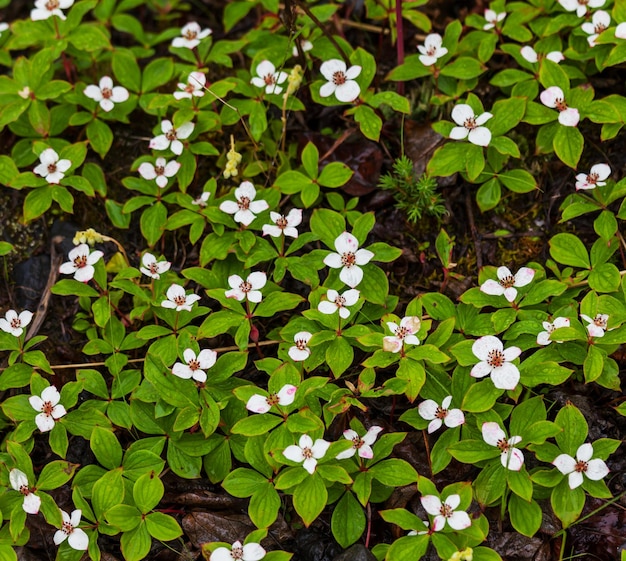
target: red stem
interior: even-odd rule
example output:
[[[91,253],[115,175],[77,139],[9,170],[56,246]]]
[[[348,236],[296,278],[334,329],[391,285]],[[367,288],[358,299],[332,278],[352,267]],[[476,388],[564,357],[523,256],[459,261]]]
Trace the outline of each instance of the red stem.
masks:
[[[397,36],[396,40],[397,54],[397,64],[400,65],[404,63],[404,41],[403,30],[402,7],[402,0],[396,0],[395,4],[396,26],[396,30]],[[397,84],[397,92],[400,96],[405,94],[404,82],[400,81]]]

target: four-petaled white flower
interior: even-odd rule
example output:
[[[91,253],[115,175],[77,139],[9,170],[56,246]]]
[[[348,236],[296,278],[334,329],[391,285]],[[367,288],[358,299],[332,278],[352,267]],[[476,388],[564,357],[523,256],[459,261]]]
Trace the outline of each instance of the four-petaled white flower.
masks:
[[[626,39],[626,22],[623,22],[618,25],[615,30],[615,37],[621,39]]]
[[[328,315],[333,314],[338,311],[341,318],[345,319],[349,317],[350,311],[346,308],[357,303],[360,295],[360,291],[356,289],[349,289],[340,295],[336,290],[330,289],[326,293],[327,300],[321,301],[318,305],[318,309],[320,312]]]
[[[183,310],[187,311],[191,311],[192,305],[202,298],[198,295],[194,294],[187,295],[184,288],[180,285],[176,284],[172,284],[168,289],[166,293],[167,299],[161,302],[161,307],[169,309],[174,309],[178,312]]]
[[[273,237],[279,237],[282,235],[297,238],[298,236],[297,226],[299,226],[302,220],[302,210],[294,208],[286,216],[275,212],[270,212],[270,217],[274,224],[267,224],[262,226],[263,235],[269,235]]]
[[[98,250],[90,251],[89,244],[83,243],[72,249],[68,255],[69,261],[62,264],[59,269],[61,274],[73,274],[75,279],[82,282],[87,282],[92,279],[95,273],[95,268],[92,266],[104,256],[103,252]]]
[[[208,561],[258,561],[265,557],[266,553],[263,547],[257,543],[250,543],[243,545],[238,541],[232,544],[231,550],[225,547],[219,547],[213,551]]]
[[[556,329],[570,326],[570,319],[563,317],[556,317],[552,323],[545,321],[542,324],[545,331],[540,332],[537,336],[537,344],[542,345],[547,345],[551,343],[550,334]],[[562,343],[562,341],[557,341],[557,343]]]
[[[248,181],[244,181],[235,189],[234,194],[237,201],[225,201],[220,204],[219,208],[224,212],[234,215],[234,220],[246,226],[250,225],[256,217],[257,214],[266,210],[270,207],[265,200],[254,201],[256,194],[256,190],[252,183]]]
[[[191,202],[191,204],[199,206],[201,208],[205,208],[210,197],[211,193],[212,192],[205,191],[198,197]]]
[[[283,89],[279,84],[281,84],[287,80],[288,74],[283,71],[276,72],[276,68],[274,64],[268,60],[264,60],[256,66],[256,72],[257,76],[251,77],[251,83],[257,87],[265,88],[265,92],[268,94],[280,94]]]
[[[526,46],[522,47],[520,53],[524,59],[531,63],[537,63],[539,59],[539,56],[532,46]],[[547,59],[558,64],[560,62],[564,60],[565,58],[562,52],[558,51],[552,51],[542,56]]]
[[[295,399],[295,394],[297,390],[297,387],[290,384],[286,384],[275,394],[271,394],[267,396],[255,394],[249,398],[246,404],[246,408],[250,411],[263,414],[268,412],[272,406],[284,406],[291,405]]]
[[[146,251],[142,258],[142,265],[139,270],[145,275],[154,279],[159,280],[161,274],[167,272],[171,266],[171,262],[165,261],[158,261],[154,255]]]
[[[66,171],[71,167],[71,161],[67,159],[59,159],[59,156],[55,150],[51,148],[47,148],[39,155],[40,164],[34,168],[33,172],[45,178],[48,183],[57,185],[64,176]]]
[[[203,72],[192,71],[189,75],[187,83],[178,83],[178,87],[180,91],[173,92],[175,99],[180,100],[186,98],[201,97],[205,95],[204,88],[206,84],[206,76]]]
[[[556,108],[559,112],[558,120],[561,125],[574,127],[578,124],[580,117],[578,109],[568,107],[568,106],[564,99],[564,92],[557,86],[552,86],[544,90],[540,95],[540,101],[546,106],[552,108]]]
[[[27,477],[25,473],[18,469],[12,469],[9,473],[9,479],[11,487],[15,490],[19,492],[24,496],[22,506],[24,511],[29,514],[38,514],[42,499],[33,492],[29,486]]]
[[[486,9],[484,13],[484,17],[487,23],[483,25],[483,30],[488,30],[494,28],[496,24],[504,20],[507,14],[505,12],[497,13],[491,9]]]
[[[168,183],[168,179],[176,175],[181,166],[181,164],[174,160],[167,162],[165,158],[161,157],[157,157],[155,165],[146,161],[140,165],[137,172],[146,180],[156,180],[158,187],[165,188]]]
[[[583,314],[579,316],[589,324],[586,327],[589,336],[594,337],[603,337],[607,328],[609,316],[608,314],[598,314],[593,318]]]
[[[88,549],[89,539],[86,533],[81,529],[77,527],[80,522],[82,512],[80,509],[76,509],[70,515],[66,512],[61,510],[62,519],[63,521],[61,529],[56,531],[53,539],[55,544],[58,545],[67,539],[71,548],[83,551]]]
[[[461,500],[458,494],[449,495],[442,503],[440,498],[434,495],[427,495],[420,498],[422,505],[428,514],[435,516],[432,525],[432,530],[437,531],[442,530],[446,523],[454,530],[462,530],[471,526],[471,521],[467,512],[454,510],[459,506]]]
[[[587,476],[590,480],[597,481],[602,479],[610,472],[604,461],[600,459],[592,459],[594,451],[591,443],[585,443],[578,448],[576,454],[576,459],[566,454],[559,454],[552,463],[563,474],[568,476],[568,482],[570,489],[574,489],[583,484],[583,474]]]
[[[283,451],[283,455],[290,460],[299,463],[303,463],[304,469],[311,474],[315,472],[317,460],[323,458],[331,443],[321,439],[317,439],[314,444],[311,437],[304,433],[300,438],[298,445],[290,445]]]
[[[247,300],[254,303],[259,303],[262,299],[262,294],[260,290],[264,287],[267,281],[267,275],[263,272],[251,272],[245,281],[238,275],[232,275],[228,277],[228,282],[231,289],[226,291],[225,296],[228,298],[233,298],[239,301]]]
[[[576,185],[575,183],[576,190],[584,190],[593,189],[598,186],[606,186],[606,179],[611,175],[611,168],[606,164],[602,163],[600,164],[595,164],[591,169],[589,174],[580,173],[576,175]]]
[[[60,394],[55,386],[48,386],[42,392],[41,397],[36,395],[29,397],[29,403],[35,410],[41,412],[35,418],[35,423],[41,432],[47,432],[53,429],[57,420],[62,417],[67,413],[63,405],[59,404],[60,398]]]
[[[360,75],[362,67],[357,65],[347,68],[346,63],[338,59],[332,59],[322,63],[320,70],[321,73],[328,82],[321,87],[320,92],[321,97],[329,97],[334,93],[337,99],[341,102],[351,102],[358,98],[360,94],[360,86],[354,79]]]
[[[448,428],[453,428],[464,424],[465,420],[463,412],[459,409],[449,409],[453,397],[449,395],[443,399],[441,406],[433,400],[428,399],[418,405],[418,409],[419,415],[426,420],[431,421],[428,426],[428,433],[430,434],[438,430],[444,423]]]
[[[291,359],[297,362],[300,362],[305,360],[310,356],[311,352],[307,345],[312,336],[310,332],[303,331],[295,334],[294,339],[295,345],[289,348],[288,353]]]
[[[606,0],[559,0],[559,4],[567,11],[576,11],[577,17],[583,17],[587,12],[588,8],[597,8],[601,7],[605,4]]]
[[[482,426],[482,435],[485,442],[490,445],[499,448],[501,455],[500,457],[502,465],[506,468],[513,471],[520,471],[524,462],[524,457],[522,452],[514,446],[523,440],[521,436],[513,436],[507,439],[506,435],[497,422],[485,422]]]
[[[521,348],[514,346],[504,349],[503,344],[497,337],[489,335],[481,337],[474,342],[471,350],[480,361],[472,369],[470,373],[472,377],[481,378],[490,374],[495,387],[499,389],[512,390],[516,387],[520,377],[519,368],[510,362],[521,354]]]
[[[150,142],[150,148],[157,150],[164,150],[169,147],[174,154],[179,155],[183,152],[183,143],[180,141],[186,139],[192,134],[195,126],[192,122],[188,122],[181,124],[178,128],[174,128],[172,122],[166,119],[161,122],[161,130],[163,134],[154,137]]]
[[[35,9],[31,10],[31,19],[34,21],[47,19],[52,16],[56,15],[61,19],[65,21],[66,17],[62,10],[70,8],[73,4],[75,0],[35,0]]]
[[[425,66],[430,66],[436,63],[438,59],[444,56],[448,53],[448,49],[442,46],[442,36],[436,33],[426,35],[424,45],[418,45],[417,48],[420,53],[419,58],[420,62]]]
[[[533,279],[535,272],[532,268],[524,267],[520,268],[514,276],[507,267],[502,266],[497,269],[498,282],[492,279],[487,280],[481,285],[480,290],[486,294],[499,296],[503,294],[509,302],[513,302],[517,295],[516,287],[522,287],[528,285]]]
[[[203,383],[207,380],[207,375],[205,371],[209,369],[216,363],[217,355],[215,351],[208,349],[201,350],[198,356],[192,349],[188,348],[183,351],[183,358],[186,364],[177,361],[172,368],[172,373],[177,376],[184,379],[188,379],[192,378],[197,381]]]
[[[336,459],[346,459],[351,457],[358,453],[359,457],[366,459],[372,459],[374,455],[371,447],[377,439],[378,435],[383,429],[381,426],[372,426],[363,437],[360,437],[357,432],[351,429],[347,429],[342,433],[345,439],[352,441],[352,447],[340,453],[336,457]]]
[[[201,40],[210,35],[213,31],[209,28],[201,29],[200,25],[196,22],[189,22],[181,28],[181,37],[175,37],[171,43],[172,47],[193,49],[199,44]]]
[[[301,51],[304,53],[309,51],[313,49],[313,45],[311,41],[307,40],[302,40],[298,37],[295,41],[299,43]],[[292,49],[292,55],[295,57],[299,55],[297,44],[296,46],[295,43]]]
[[[127,89],[121,86],[113,86],[113,80],[108,76],[103,76],[100,80],[98,86],[94,85],[87,86],[83,92],[85,96],[99,103],[100,107],[106,112],[110,112],[114,108],[114,104],[124,102],[129,99],[129,93]]]
[[[363,272],[360,266],[367,264],[374,257],[374,253],[365,249],[358,249],[359,243],[355,236],[347,232],[344,232],[335,239],[335,248],[338,253],[331,253],[324,258],[324,264],[332,268],[342,268],[339,276],[340,280],[351,288],[356,287],[361,281],[363,277]]]
[[[32,321],[33,313],[27,310],[22,311],[19,315],[15,310],[8,310],[5,315],[5,318],[0,318],[0,329],[17,337],[21,336],[26,326]]]
[[[396,353],[401,351],[403,347],[403,343],[415,345],[419,345],[419,340],[415,334],[420,330],[421,320],[416,316],[407,316],[401,319],[400,326],[394,322],[387,322],[387,326],[394,335],[392,336],[387,336],[383,338],[383,349],[388,352]]]
[[[595,40],[599,35],[611,25],[611,18],[608,12],[602,10],[598,10],[593,15],[592,22],[586,22],[582,24],[582,30],[590,36],[586,38],[590,47],[594,47],[596,45]]]
[[[453,109],[451,115],[454,122],[458,125],[451,130],[450,135],[450,139],[461,140],[467,138],[473,144],[483,146],[488,146],[491,139],[491,132],[487,127],[481,126],[493,116],[490,112],[485,112],[478,116],[475,115],[473,110],[468,104],[458,104]]]

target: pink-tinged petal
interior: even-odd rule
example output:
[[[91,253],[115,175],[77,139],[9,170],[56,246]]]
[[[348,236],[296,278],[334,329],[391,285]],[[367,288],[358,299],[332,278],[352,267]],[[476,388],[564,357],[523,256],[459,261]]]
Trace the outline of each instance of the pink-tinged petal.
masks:
[[[323,457],[326,453],[331,443],[322,439],[316,439],[315,443],[311,446],[311,450],[314,458],[319,459]]]
[[[217,352],[213,350],[207,349],[203,349],[199,354],[197,358],[201,368],[204,369],[210,369],[216,363],[217,357]]]
[[[523,267],[518,270],[514,277],[515,281],[515,287],[522,287],[528,285],[533,279],[536,272],[532,269],[527,267]]]
[[[384,429],[379,426],[372,426],[367,432],[362,439],[363,442],[368,445],[372,445],[376,440],[379,433]]]
[[[605,333],[604,329],[603,328],[592,323],[586,326],[587,331],[590,336],[595,337],[603,337]]]
[[[24,511],[29,514],[37,514],[39,511],[41,503],[41,498],[33,493],[30,493],[24,497],[22,506]]]
[[[250,397],[246,404],[246,409],[255,413],[263,414],[268,412],[271,408],[267,401],[267,397],[259,394],[255,394]]]
[[[359,247],[359,243],[355,236],[348,232],[344,232],[338,236],[335,241],[335,248],[339,254],[352,253],[356,253]]]
[[[441,427],[443,423],[441,419],[437,418],[434,418],[429,424],[427,428],[428,435],[429,434],[431,434],[436,431]]]
[[[303,465],[304,469],[310,474],[312,475],[315,471],[316,466],[318,461],[314,458],[308,458],[304,460]]]
[[[568,478],[568,484],[570,488],[572,490],[582,485],[583,481],[583,476],[582,472],[572,471],[574,472],[569,473]]]
[[[35,422],[37,426],[41,432],[47,432],[52,430],[55,425],[55,421],[53,417],[44,413],[41,413],[35,416]]]
[[[554,319],[553,325],[555,329],[565,327],[569,327],[570,325],[570,319],[565,317],[558,317]]]
[[[374,253],[366,249],[360,249],[355,252],[355,261],[356,265],[364,265],[368,263],[374,257]]]
[[[366,459],[372,459],[373,457],[373,451],[370,445],[366,444],[363,444],[358,450],[358,455],[363,458]]]
[[[486,361],[481,361],[475,365],[472,369],[470,373],[471,376],[477,378],[482,378],[488,375],[493,371],[493,367],[489,365]]]
[[[155,167],[152,163],[145,162],[140,165],[138,169],[138,173],[146,180],[154,180],[157,176]]]
[[[338,454],[337,453],[336,459],[342,460],[343,459],[347,459],[353,457],[356,453],[356,447],[352,447]]]
[[[189,366],[183,363],[177,362],[172,368],[172,373],[178,377],[185,379],[190,379],[194,373]]]
[[[566,454],[561,454],[555,458],[552,463],[562,474],[568,474],[574,472],[576,467],[576,459]]]
[[[550,51],[546,56],[547,59],[558,64],[559,63],[565,59],[564,55],[559,51]]]
[[[488,146],[491,140],[492,135],[490,130],[485,127],[477,127],[477,128],[470,130],[468,136],[468,140],[473,144],[484,147]]]
[[[496,422],[485,422],[482,426],[482,434],[484,441],[488,444],[496,447],[499,441],[505,438],[505,433]]]
[[[536,52],[532,47],[528,46],[523,46],[520,52],[520,53],[522,57],[526,60],[531,63],[535,63],[538,62],[538,56]]]
[[[284,235],[287,237],[297,238],[298,236],[298,232],[296,228],[294,227],[285,227],[283,231]]]
[[[87,282],[92,279],[95,273],[94,267],[90,265],[83,266],[85,267],[77,269],[74,275],[74,279],[75,279],[81,282]]]
[[[89,545],[89,539],[86,533],[82,529],[78,528],[74,528],[68,539],[68,543],[73,549],[81,551],[87,550]]]
[[[474,112],[470,106],[466,104],[458,104],[452,109],[451,116],[454,122],[461,126],[464,126],[465,122],[470,119],[474,119]]]
[[[557,100],[564,100],[564,95],[562,89],[556,86],[552,86],[543,91],[540,95],[540,99],[542,103],[546,106],[551,108],[555,108]]]
[[[494,368],[491,374],[491,378],[496,388],[507,390],[514,390],[519,382],[520,376],[518,368],[514,365],[506,362],[502,367]]]
[[[443,515],[437,515],[433,520],[431,528],[433,532],[436,532],[441,530],[444,528],[446,519]]]
[[[499,296],[504,294],[504,287],[498,282],[492,279],[489,279],[480,286],[480,290],[484,293],[490,295]]]
[[[418,405],[418,412],[420,416],[426,420],[430,420],[435,419],[439,406],[434,400],[428,399]]]
[[[330,82],[333,80],[333,76],[336,72],[340,72],[345,74],[347,69],[345,62],[341,60],[337,59],[332,59],[324,62],[320,67],[320,71],[323,76]]]
[[[164,172],[163,172],[166,177],[172,177],[177,173],[181,166],[181,164],[175,161],[171,161],[166,164],[164,168]]]
[[[588,462],[586,473],[588,478],[595,481],[603,479],[610,472],[604,461],[600,459],[593,459]]]
[[[402,340],[394,336],[388,336],[383,338],[383,350],[389,352],[396,353],[401,350],[403,345]]]
[[[297,389],[297,387],[290,384],[286,384],[281,388],[277,394],[279,405],[284,406],[290,405],[294,402]]]
[[[343,84],[337,87],[335,91],[335,95],[337,99],[341,102],[351,102],[355,100],[359,97],[360,93],[360,86],[356,81],[352,80],[348,80]]]
[[[155,150],[164,150],[168,148],[170,144],[170,142],[165,135],[159,135],[153,138],[150,142],[149,147]]]
[[[507,441],[509,445],[513,446],[521,442],[522,441],[522,437],[517,435],[513,436],[511,436]]]
[[[574,108],[569,108],[559,113],[558,120],[561,125],[574,127],[578,124],[580,117],[578,109]]]
[[[447,427],[452,428],[462,425],[465,421],[464,414],[460,409],[449,409],[448,413],[444,419],[444,422]]]
[[[487,360],[491,351],[494,350],[502,352],[503,350],[503,343],[495,336],[488,335],[479,338],[472,344],[472,353],[478,358],[483,361]]]
[[[576,459],[579,461],[588,462],[593,456],[593,447],[591,443],[583,443],[577,450],[576,455]]]
[[[516,358],[520,356],[521,352],[522,352],[520,348],[515,346],[511,346],[506,349],[503,350],[504,359],[506,362],[510,362]]]
[[[464,127],[454,127],[451,131],[449,137],[451,139],[460,140],[464,139],[468,136],[469,132],[469,130]]]
[[[447,519],[449,526],[455,530],[462,530],[467,528],[471,526],[471,520],[467,512],[463,511],[456,511]]]
[[[510,448],[507,452],[501,455],[501,462],[503,466],[510,470],[515,471],[519,471],[523,465],[524,461],[523,453],[519,450],[515,448]]]
[[[299,362],[307,360],[311,353],[310,349],[306,348],[307,349],[300,349],[296,346],[292,346],[288,351],[288,354],[293,361]]]
[[[266,554],[265,549],[257,543],[250,543],[243,546],[243,556],[242,561],[258,561],[263,558]]]
[[[97,102],[101,101],[103,98],[101,89],[95,85],[89,85],[83,90],[83,94],[87,97]]]
[[[342,432],[345,439],[349,440],[353,440],[359,437],[358,433],[354,430],[352,429],[347,429]]]
[[[432,495],[421,496],[420,500],[424,509],[425,509],[428,514],[433,515],[438,515],[442,507],[442,503],[438,496]]]
[[[340,273],[339,277],[342,282],[348,286],[352,288],[356,287],[363,279],[363,271],[357,266],[355,265],[351,267],[343,267]]]

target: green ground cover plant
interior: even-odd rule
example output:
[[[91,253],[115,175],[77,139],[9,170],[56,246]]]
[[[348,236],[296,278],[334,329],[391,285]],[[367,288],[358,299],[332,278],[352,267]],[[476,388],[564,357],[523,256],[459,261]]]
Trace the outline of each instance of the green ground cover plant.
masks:
[[[362,543],[378,560],[499,560],[502,555],[485,540],[502,524],[528,539],[541,533],[546,515],[554,518],[560,559],[570,558],[566,532],[586,517],[585,504],[624,504],[624,467],[615,460],[623,436],[594,438],[582,407],[555,399],[554,391],[577,384],[607,396],[616,415],[626,416],[622,346],[626,341],[626,177],[600,157],[599,143],[623,142],[626,106],[623,78],[609,91],[626,61],[626,2],[619,0],[496,0],[484,11],[436,21],[427,1],[364,0],[362,12],[352,14],[350,2],[235,0],[196,19],[191,5],[175,0],[36,0],[26,13],[0,23],[0,133],[7,149],[0,157],[0,185],[20,204],[22,224],[74,221],[73,244],[53,267],[50,292],[74,309],[72,331],[80,343],[81,363],[60,365],[45,352],[48,336],[38,334],[48,301],[31,310],[14,306],[8,293],[0,296],[0,392],[0,560],[17,560],[19,548],[32,542],[35,518],[47,530],[58,560],[100,559],[112,552],[129,561],[149,558],[157,541],[181,553],[189,539],[166,498],[168,478],[208,481],[230,497],[245,499],[253,531],[230,542],[201,543],[201,555],[209,560],[287,561],[294,553],[266,539],[279,519],[296,529],[324,522],[341,549]],[[540,165],[568,175],[570,193],[560,201],[561,230],[550,237],[546,260],[492,262],[467,274],[476,278],[456,296],[445,289],[455,273],[455,239],[440,226],[449,213],[439,186],[452,175],[465,184],[483,216],[506,213],[508,204],[550,187],[538,180]],[[347,190],[356,170],[328,155],[351,135],[389,148],[389,170],[379,181],[411,223],[431,222],[439,285],[407,297],[391,271],[404,250],[377,235],[377,215]],[[419,114],[441,138],[419,173],[404,152],[402,122]],[[330,113],[322,132],[335,143],[330,151],[296,131],[313,106]],[[339,31],[351,24],[375,29],[395,59],[383,60],[373,43]],[[419,463],[399,451],[418,438],[422,444]],[[408,488],[420,501],[400,506],[389,498]],[[16,244],[0,241],[7,269]],[[91,461],[78,460],[71,450],[82,443]],[[415,52],[405,53],[408,29],[417,39]],[[592,230],[580,235],[575,225],[591,217]],[[462,475],[451,480],[450,465]]]

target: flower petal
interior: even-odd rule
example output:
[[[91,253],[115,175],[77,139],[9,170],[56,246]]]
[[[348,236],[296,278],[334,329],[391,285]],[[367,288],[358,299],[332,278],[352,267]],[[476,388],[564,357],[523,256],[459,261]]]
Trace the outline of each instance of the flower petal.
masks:
[[[428,514],[433,515],[438,515],[440,512],[442,507],[442,503],[438,496],[432,495],[421,496],[420,500],[424,509],[425,509]]]
[[[498,282],[492,279],[489,279],[483,283],[480,287],[481,292],[490,295],[499,296],[504,294],[504,287]]]
[[[467,528],[471,526],[471,520],[467,512],[463,511],[455,511],[451,516],[447,518],[448,525],[455,530],[462,530]]]
[[[588,462],[586,473],[588,478],[595,481],[603,479],[610,472],[604,461],[600,459],[593,459]]]
[[[470,119],[474,119],[474,112],[470,106],[466,104],[458,104],[452,109],[451,116],[454,122],[461,126],[464,126],[465,122]]]
[[[491,373],[491,378],[496,388],[507,390],[514,390],[519,382],[520,374],[517,366],[510,363],[505,363],[503,366],[493,369]]]
[[[568,474],[574,472],[576,467],[576,459],[566,454],[561,454],[555,458],[552,463],[562,474]]]
[[[488,444],[496,447],[499,441],[505,438],[505,433],[496,422],[485,422],[482,426],[482,434],[484,441]]]
[[[299,446],[295,445],[290,445],[283,451],[283,455],[288,459],[292,461],[300,463],[300,462],[304,461],[305,457],[302,450]]]

